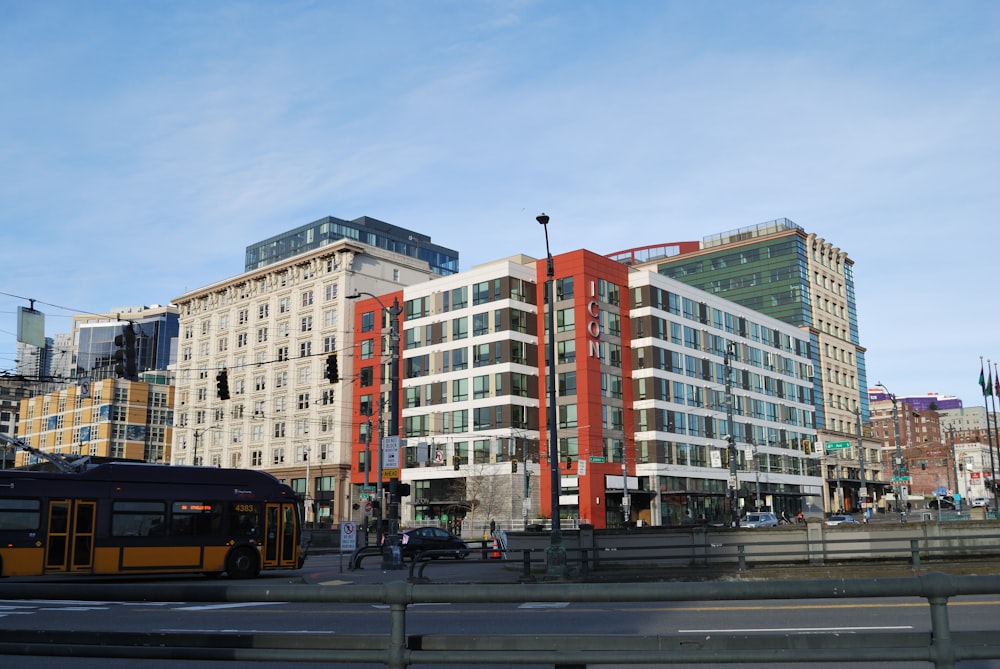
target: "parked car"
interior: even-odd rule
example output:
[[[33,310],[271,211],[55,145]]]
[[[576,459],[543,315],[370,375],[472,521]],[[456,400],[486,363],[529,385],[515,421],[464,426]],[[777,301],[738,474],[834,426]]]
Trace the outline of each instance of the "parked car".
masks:
[[[937,498],[930,501],[927,506],[930,509],[955,510],[955,502],[946,498]]]
[[[989,508],[989,502],[987,498],[983,497],[978,497],[973,499],[971,506],[974,507],[978,507]]]
[[[778,526],[778,519],[774,513],[764,512],[753,512],[746,515],[740,522],[740,528],[774,527]]]
[[[432,552],[427,556],[433,558],[450,554],[453,558],[460,559],[467,557],[470,551],[466,543],[461,537],[441,528],[428,526],[412,529],[402,532],[401,537],[401,550],[404,558],[417,558],[425,553]]]
[[[824,521],[824,525],[828,526],[849,525],[856,525],[861,524],[852,515],[846,514],[840,514],[836,515],[832,515]]]

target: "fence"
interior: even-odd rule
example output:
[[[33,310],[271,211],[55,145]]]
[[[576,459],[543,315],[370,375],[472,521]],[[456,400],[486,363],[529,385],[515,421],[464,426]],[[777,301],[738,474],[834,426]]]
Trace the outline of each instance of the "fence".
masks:
[[[563,668],[616,664],[659,666],[719,663],[907,662],[907,666],[930,664],[939,669],[952,669],[957,661],[1000,659],[1000,638],[995,631],[952,631],[948,622],[948,599],[961,595],[1000,595],[1000,576],[953,576],[935,573],[912,578],[836,580],[669,583],[575,583],[467,585],[418,585],[402,582],[374,585],[316,586],[311,585],[155,584],[1,583],[0,599],[48,599],[213,602],[375,603],[389,605],[387,632],[379,634],[295,634],[71,632],[60,630],[0,630],[0,656],[44,656],[194,660],[324,662],[334,666],[376,662],[392,669],[403,669],[413,664],[482,666],[486,657],[502,657],[504,665],[545,664]],[[598,602],[658,602],[918,597],[927,600],[931,631],[861,632],[849,635],[758,634],[666,635],[631,634],[585,635],[540,634],[535,627],[526,635],[485,634],[481,635],[407,634],[407,618],[410,605],[443,603]]]

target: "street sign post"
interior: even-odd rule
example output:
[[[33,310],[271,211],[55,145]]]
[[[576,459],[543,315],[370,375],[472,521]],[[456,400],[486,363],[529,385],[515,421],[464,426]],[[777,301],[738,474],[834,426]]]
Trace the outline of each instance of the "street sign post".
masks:
[[[344,521],[341,523],[340,540],[340,571],[343,572],[343,556],[345,552],[352,553],[357,549],[357,524],[352,521]]]

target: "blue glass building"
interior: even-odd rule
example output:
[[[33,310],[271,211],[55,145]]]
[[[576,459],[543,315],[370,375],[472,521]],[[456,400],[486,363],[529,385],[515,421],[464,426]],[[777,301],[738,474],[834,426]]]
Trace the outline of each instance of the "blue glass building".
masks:
[[[428,262],[434,273],[441,275],[450,275],[459,271],[459,252],[433,243],[428,235],[401,228],[367,216],[348,221],[329,216],[246,247],[245,270],[252,271],[343,239],[351,239],[378,248]]]

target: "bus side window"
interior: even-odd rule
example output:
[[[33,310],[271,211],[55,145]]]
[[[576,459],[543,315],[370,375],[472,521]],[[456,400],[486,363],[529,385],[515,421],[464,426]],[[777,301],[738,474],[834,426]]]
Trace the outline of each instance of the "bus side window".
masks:
[[[214,536],[219,534],[221,530],[221,505],[217,503],[199,502],[174,502],[172,506],[171,523],[171,534],[179,536]]]
[[[38,530],[40,525],[41,513],[40,514],[41,504],[39,499],[2,499],[0,503],[0,530]]]
[[[152,536],[157,533],[161,534],[166,519],[165,506],[163,502],[146,502],[114,501],[112,508],[112,536]]]
[[[230,503],[229,522],[229,528],[232,533],[238,536],[251,537],[258,535],[259,507],[257,504],[247,503]]]

